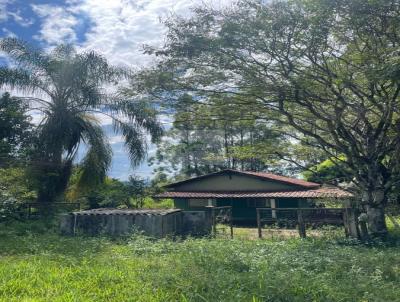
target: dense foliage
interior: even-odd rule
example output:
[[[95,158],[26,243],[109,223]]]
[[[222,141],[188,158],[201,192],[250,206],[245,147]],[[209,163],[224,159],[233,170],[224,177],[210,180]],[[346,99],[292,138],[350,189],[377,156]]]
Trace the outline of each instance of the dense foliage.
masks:
[[[48,226],[33,225],[0,226],[0,301],[38,300],[69,301],[179,301],[304,301],[398,301],[400,294],[400,251],[398,247],[381,245],[367,246],[325,239],[257,240],[195,239],[181,241],[160,240],[156,242],[137,235],[125,240],[113,241],[107,238],[61,237],[49,232]]]
[[[81,203],[81,208],[89,209],[109,207],[114,208],[169,208],[173,207],[172,200],[166,201],[154,201],[151,197],[156,191],[146,180],[136,176],[130,176],[127,181],[123,181],[107,177],[106,178],[101,185],[81,190],[77,184],[79,175],[76,172],[71,179],[67,190],[66,197],[68,201],[77,202]]]
[[[341,161],[340,162],[334,158],[332,159],[328,159],[316,165],[311,167],[306,171],[302,173],[305,179],[309,181],[320,183],[328,183],[336,185],[346,183],[350,183],[352,180],[351,175],[352,177],[351,171],[342,166]]]
[[[0,99],[0,167],[4,167],[16,164],[18,159],[20,160],[26,157],[33,142],[33,126],[31,123],[31,117],[28,113],[29,107],[19,99],[11,97],[9,93],[4,93]]]
[[[24,206],[26,202],[33,202],[36,198],[36,194],[29,179],[26,176],[25,168],[21,167],[13,168],[9,167],[7,168],[0,168],[0,221],[4,220],[8,220],[11,218],[19,219],[25,216],[26,212]]]

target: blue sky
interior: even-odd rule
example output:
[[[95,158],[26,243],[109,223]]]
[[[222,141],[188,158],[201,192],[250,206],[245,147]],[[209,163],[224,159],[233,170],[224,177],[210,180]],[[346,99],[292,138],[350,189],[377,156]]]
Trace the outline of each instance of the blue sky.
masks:
[[[186,15],[190,13],[190,8],[203,2],[199,0],[42,0],[0,0],[0,37],[15,36],[46,49],[62,42],[74,43],[79,51],[93,50],[105,56],[112,64],[139,68],[150,64],[153,58],[142,54],[142,48],[145,43],[156,46],[162,43],[165,28],[160,22],[160,18],[164,18],[173,13],[181,15]],[[130,166],[129,160],[123,146],[122,137],[109,131],[109,121],[103,120],[103,125],[110,137],[114,153],[112,167],[108,175],[116,178],[125,179],[131,174],[136,174],[143,177],[151,178],[151,169],[146,162],[133,170]],[[215,0],[210,2],[214,6],[226,5],[231,0]],[[0,64],[6,64],[6,58],[0,54]],[[150,157],[155,151],[155,147],[151,146],[149,150]]]

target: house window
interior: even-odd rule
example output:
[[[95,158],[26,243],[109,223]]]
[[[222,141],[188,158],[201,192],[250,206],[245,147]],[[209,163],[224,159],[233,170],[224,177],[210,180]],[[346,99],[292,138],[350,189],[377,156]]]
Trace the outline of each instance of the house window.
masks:
[[[212,206],[213,204],[213,203],[212,199],[189,199],[189,207],[201,207]]]
[[[271,203],[270,199],[248,199],[247,202],[247,206],[249,207],[262,208],[266,207],[267,208],[271,207]]]

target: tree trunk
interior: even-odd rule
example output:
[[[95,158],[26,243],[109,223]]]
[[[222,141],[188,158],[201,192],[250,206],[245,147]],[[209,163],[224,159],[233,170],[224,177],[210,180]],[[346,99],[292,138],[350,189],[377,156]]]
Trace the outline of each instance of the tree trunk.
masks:
[[[226,125],[224,125],[224,142],[225,154],[227,166],[228,169],[232,168],[231,167],[230,162],[229,151],[228,140],[228,136],[227,132]]]
[[[363,191],[363,202],[365,206],[368,218],[368,230],[372,236],[383,236],[387,233],[387,229],[385,219],[385,212],[384,214],[385,209],[386,195],[383,189],[379,188],[376,188],[372,190],[371,189]]]
[[[368,229],[372,236],[382,236],[386,234],[387,232],[386,222],[385,221],[384,206],[383,204],[379,205],[368,205],[367,203],[366,207],[368,218]]]

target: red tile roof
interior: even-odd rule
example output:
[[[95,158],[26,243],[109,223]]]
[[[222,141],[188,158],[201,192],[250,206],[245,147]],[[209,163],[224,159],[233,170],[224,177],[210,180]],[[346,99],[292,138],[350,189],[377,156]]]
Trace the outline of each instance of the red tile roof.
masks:
[[[304,187],[311,188],[319,187],[321,185],[320,184],[299,179],[283,176],[270,173],[262,172],[241,171],[237,171],[237,172],[248,175],[251,175],[266,179],[271,180],[292,184]]]
[[[346,198],[354,196],[346,191],[336,188],[319,188],[317,189],[308,190],[300,191],[289,191],[267,192],[166,192],[159,194],[154,197],[158,198],[225,198],[325,198],[329,197],[340,198]]]
[[[165,186],[167,188],[172,188],[181,184],[198,180],[199,179],[206,178],[211,176],[224,174],[227,173],[232,173],[244,175],[248,175],[253,177],[257,177],[262,179],[275,181],[302,187],[305,188],[315,188],[320,187],[320,184],[299,179],[278,175],[270,173],[262,172],[240,171],[231,169],[227,169],[221,171],[193,178],[178,182]]]

